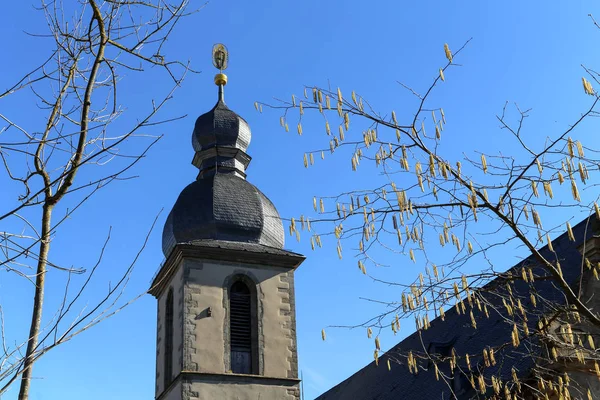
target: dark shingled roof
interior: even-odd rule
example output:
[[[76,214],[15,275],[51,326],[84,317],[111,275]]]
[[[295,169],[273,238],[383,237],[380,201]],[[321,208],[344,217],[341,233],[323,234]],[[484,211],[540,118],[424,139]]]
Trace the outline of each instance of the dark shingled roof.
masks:
[[[198,151],[215,146],[222,146],[235,147],[240,149],[246,151],[251,139],[251,132],[249,126],[245,120],[227,107],[224,101],[220,99],[211,111],[200,116],[196,121],[194,130],[192,136],[192,144],[195,151]]]
[[[181,193],[168,217],[163,230],[163,253],[167,257],[176,244],[204,240],[218,240],[258,244],[282,250],[284,243],[284,234],[282,222],[276,209],[269,199],[254,186],[245,180],[245,169],[251,159],[245,152],[250,142],[251,136],[250,129],[245,120],[227,108],[223,100],[223,88],[220,87],[219,100],[213,109],[198,118],[192,135],[192,142],[195,152],[193,164],[201,170],[196,181],[187,186]]]
[[[457,314],[455,307],[446,312],[445,322],[438,318],[432,321],[429,329],[413,333],[380,357],[378,366],[373,362],[320,396],[315,400],[336,400],[340,399],[365,400],[430,399],[452,399],[448,385],[441,380],[436,382],[433,366],[415,375],[409,372],[404,358],[394,358],[401,352],[405,354],[410,350],[423,352],[423,347],[433,353],[445,348],[454,348],[459,356],[466,354],[481,355],[485,346],[498,346],[510,339],[512,325],[505,322],[501,316],[490,307],[490,318],[486,318],[481,312],[474,312],[477,323],[477,329],[472,328],[469,315]],[[572,229],[577,241],[571,242],[566,233],[553,240],[553,246],[559,258],[565,280],[572,285],[579,281],[581,270],[582,257],[577,249],[584,241],[584,235],[588,240],[594,232],[598,232],[598,221],[594,218],[586,218]],[[496,353],[497,365],[484,369],[484,377],[489,378],[493,375],[505,381],[511,379],[511,368],[515,368],[520,378],[527,377],[533,365],[534,359],[523,355],[523,340],[521,346],[515,350],[512,346]],[[547,280],[535,280],[534,287],[540,296],[556,304],[564,304],[563,295]],[[455,373],[456,380],[452,382],[457,399],[477,398],[477,394],[466,379]],[[513,292],[520,297],[525,308],[533,307],[529,298],[529,286],[521,280],[516,280]],[[513,275],[520,274],[521,268],[526,265],[534,267],[534,272],[541,272],[532,256],[531,256],[511,268]],[[505,292],[504,283],[498,278],[483,287],[488,290],[492,289]],[[485,298],[499,309],[503,309],[501,301],[498,297],[491,294],[484,293]],[[547,246],[539,250],[543,255],[552,257]],[[542,313],[547,311],[539,301],[536,308]],[[537,320],[529,319],[530,330],[537,325]],[[527,345],[534,348],[539,344],[528,341]],[[392,361],[390,371],[386,365],[388,358]],[[393,360],[401,361],[402,365],[395,364]],[[429,365],[419,364],[425,368]]]
[[[255,243],[281,249],[284,244],[284,234],[282,222],[276,209],[269,199],[254,186],[245,180],[232,174],[217,174],[196,181],[187,186],[181,193],[167,219],[163,232],[163,253],[167,256],[176,243],[182,243],[206,239]]]

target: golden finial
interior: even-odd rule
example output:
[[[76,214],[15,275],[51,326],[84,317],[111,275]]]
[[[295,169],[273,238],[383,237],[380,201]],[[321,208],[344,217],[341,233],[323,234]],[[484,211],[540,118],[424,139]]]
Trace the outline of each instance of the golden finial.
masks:
[[[219,68],[220,73],[216,74],[214,80],[216,85],[223,86],[227,84],[227,76],[222,72],[228,67],[228,51],[226,47],[222,43],[218,43],[213,46],[212,52],[213,58],[213,64],[218,70]]]

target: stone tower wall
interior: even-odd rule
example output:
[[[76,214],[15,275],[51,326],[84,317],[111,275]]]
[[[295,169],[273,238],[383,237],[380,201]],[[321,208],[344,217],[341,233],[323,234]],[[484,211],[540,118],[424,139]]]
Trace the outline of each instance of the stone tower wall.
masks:
[[[161,394],[164,390],[164,362],[165,338],[166,330],[165,326],[166,310],[166,300],[170,288],[173,288],[173,304],[174,308],[173,321],[174,325],[173,330],[172,381],[176,378],[182,370],[183,348],[183,328],[184,312],[183,305],[184,301],[183,296],[184,291],[183,284],[183,270],[180,264],[174,266],[176,271],[171,281],[165,290],[161,294],[158,299],[158,309],[156,359],[156,376],[155,385],[156,395]],[[171,386],[170,391],[175,390]]]
[[[236,275],[244,275],[257,283],[259,375],[276,378],[298,378],[295,322],[293,272],[280,268],[259,267],[238,263],[192,260],[187,259],[184,263],[185,276],[184,297],[184,333],[185,339],[183,357],[183,364],[186,371],[210,373],[229,373],[228,326],[228,301],[225,288],[229,279]],[[211,317],[206,316],[209,306],[212,313]]]
[[[174,274],[170,276],[170,282],[161,292],[158,298],[156,395],[159,400],[233,399],[238,400],[299,400],[299,389],[296,339],[294,285],[293,270],[279,267],[191,258],[182,258],[177,264],[173,264]],[[235,374],[230,372],[228,287],[241,275],[248,282],[253,282],[256,289],[256,303],[258,334],[258,375]],[[174,306],[173,381],[168,387],[164,388],[164,364],[166,299],[170,288],[173,288]]]

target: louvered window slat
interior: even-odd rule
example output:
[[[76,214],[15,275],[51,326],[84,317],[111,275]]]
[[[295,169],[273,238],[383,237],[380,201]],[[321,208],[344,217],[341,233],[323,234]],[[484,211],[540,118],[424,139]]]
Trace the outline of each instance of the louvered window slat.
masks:
[[[250,291],[248,287],[245,283],[238,281],[231,286],[230,293],[230,339],[231,361],[231,370],[235,373],[239,373],[250,374],[252,363],[252,317],[251,313],[252,307],[252,301]]]

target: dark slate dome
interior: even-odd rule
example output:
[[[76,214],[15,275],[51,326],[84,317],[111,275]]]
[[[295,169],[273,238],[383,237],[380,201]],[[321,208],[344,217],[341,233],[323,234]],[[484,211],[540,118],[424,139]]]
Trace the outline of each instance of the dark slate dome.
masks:
[[[250,161],[250,157],[246,153],[251,137],[250,129],[246,121],[228,108],[223,101],[223,86],[219,86],[219,100],[213,109],[199,117],[196,121],[192,137],[192,142],[195,152],[193,163],[200,171],[196,180],[182,191],[168,217],[163,230],[163,253],[167,258],[176,244],[205,240],[228,241],[259,244],[279,249],[283,249],[284,241],[283,224],[277,211],[271,201],[254,186],[245,180],[245,170]]]
[[[163,233],[163,252],[167,257],[176,243],[184,243],[206,239],[256,243],[280,249],[284,246],[284,230],[279,214],[271,201],[254,186],[245,180],[232,174],[216,174],[211,177],[200,179],[187,186],[180,195],[167,219]]]
[[[251,132],[249,126],[245,120],[227,107],[221,98],[213,109],[199,117],[196,121],[192,137],[192,144],[196,152],[215,146],[219,146],[234,147],[246,151],[251,139]]]

